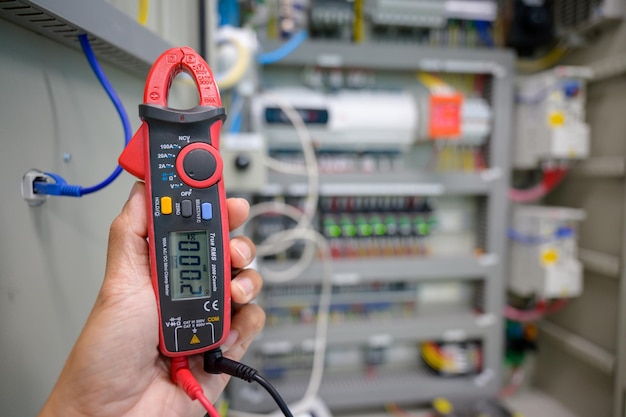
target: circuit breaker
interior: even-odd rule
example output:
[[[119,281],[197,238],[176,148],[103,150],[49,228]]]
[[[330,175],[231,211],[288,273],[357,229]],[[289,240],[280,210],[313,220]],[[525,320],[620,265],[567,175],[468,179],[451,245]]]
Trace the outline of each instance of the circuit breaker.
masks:
[[[533,206],[516,206],[513,211],[512,226],[509,231],[510,249],[510,272],[509,289],[518,296],[536,296],[540,298],[561,298],[579,296],[583,289],[583,274],[581,262],[577,258],[577,226],[585,217],[585,211],[578,209],[559,207]]]
[[[514,166],[519,169],[529,169],[538,167],[542,161],[559,160],[575,160],[587,158],[589,154],[589,127],[585,119],[586,82],[591,76],[591,69],[583,67],[560,66],[545,72],[522,79],[518,84],[516,99],[515,155]]]

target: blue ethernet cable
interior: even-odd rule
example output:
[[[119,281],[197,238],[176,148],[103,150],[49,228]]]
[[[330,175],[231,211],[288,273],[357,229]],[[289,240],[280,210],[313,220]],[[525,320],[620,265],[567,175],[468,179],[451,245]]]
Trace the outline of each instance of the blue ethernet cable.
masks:
[[[96,185],[85,187],[78,185],[70,185],[58,174],[46,172],[44,174],[56,181],[52,183],[42,181],[36,181],[33,185],[35,192],[39,194],[80,197],[100,190],[111,184],[122,172],[122,168],[118,165],[112,173],[105,179]],[[78,37],[82,50],[94,73],[112,102],[122,122],[124,133],[124,147],[128,144],[131,139],[132,135],[131,125],[126,111],[119,97],[110,83],[96,58],[86,34],[81,34]]]
[[[275,50],[263,53],[257,56],[257,62],[262,65],[266,65],[271,64],[277,62],[281,60],[290,54],[300,46],[308,37],[308,32],[305,30],[300,30],[290,37],[285,43]]]

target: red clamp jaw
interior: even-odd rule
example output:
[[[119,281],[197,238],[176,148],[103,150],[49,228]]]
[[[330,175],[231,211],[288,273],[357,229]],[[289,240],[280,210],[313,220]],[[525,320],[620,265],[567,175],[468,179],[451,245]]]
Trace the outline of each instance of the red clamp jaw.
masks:
[[[168,97],[173,80],[179,73],[184,72],[191,76],[195,82],[198,92],[200,106],[221,107],[221,97],[212,71],[203,58],[191,48],[186,47],[168,49],[155,61],[147,77],[144,92],[144,104],[149,104],[167,107]],[[147,129],[145,121],[135,134],[118,160],[119,164],[127,171],[140,179],[145,180],[145,162],[144,158]],[[216,123],[211,129],[212,138],[218,138],[221,123]],[[217,140],[213,147],[218,148]]]

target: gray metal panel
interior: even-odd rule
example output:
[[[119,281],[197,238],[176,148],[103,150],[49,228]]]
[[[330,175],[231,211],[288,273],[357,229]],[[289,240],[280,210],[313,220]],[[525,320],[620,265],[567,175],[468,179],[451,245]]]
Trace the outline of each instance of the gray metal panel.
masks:
[[[341,195],[336,194],[338,190],[347,195],[351,195],[363,185],[368,187],[367,195],[418,195],[438,195],[442,194],[467,195],[485,195],[495,186],[502,181],[500,171],[494,174],[494,170],[479,174],[461,174],[457,173],[435,174],[416,172],[408,172],[392,174],[388,173],[378,173],[370,175],[356,174],[320,174],[320,194],[325,195]],[[298,177],[270,174],[269,179],[269,186],[265,188],[267,193],[282,193],[286,192],[302,195],[306,194],[306,184]]]
[[[615,331],[618,326],[619,319],[618,312],[618,303],[609,303],[606,299],[607,294],[618,294],[620,281],[611,278],[585,271],[584,296],[572,300],[566,308],[550,317],[550,321],[582,337],[596,345],[611,352],[615,350],[618,335]],[[588,313],[602,305],[601,317]]]
[[[571,354],[549,338],[542,338],[539,343],[541,347],[538,351],[535,382],[538,388],[542,390],[563,404],[577,416],[584,417],[594,416],[613,417],[622,417],[619,413],[612,411],[613,405],[613,377],[590,365]]]
[[[104,1],[62,0],[11,0],[0,2],[0,16],[26,28],[75,49],[80,49],[77,36],[82,33],[88,33],[95,53],[99,58],[139,75],[145,76],[153,62],[160,54],[171,46],[159,37],[110,4]]]
[[[397,44],[384,42],[376,43],[351,44],[333,41],[325,41],[318,40],[306,42],[290,54],[273,65],[280,65],[299,66],[316,65],[328,67],[348,67],[367,68],[379,70],[436,71],[459,73],[483,73],[510,76],[514,55],[509,51],[489,49],[459,49]],[[262,40],[262,49],[267,50],[273,50],[279,47],[282,43],[274,41]]]
[[[329,328],[328,335],[329,344],[353,343],[357,341],[367,341],[373,334],[383,334],[391,336],[395,341],[438,340],[447,340],[489,336],[497,327],[493,316],[476,315],[468,309],[460,309],[454,313],[443,314],[426,312],[415,318],[406,319],[359,321],[340,323],[335,324]],[[278,327],[267,327],[258,341],[261,345],[264,340],[279,341],[291,340],[300,342],[314,336],[314,325],[282,325]]]
[[[480,257],[400,257],[381,259],[333,259],[333,282],[390,282],[407,279],[412,281],[436,279],[451,279],[460,280],[483,279],[491,275],[497,261],[494,257],[489,255]],[[322,264],[314,263],[298,278],[303,282],[320,282],[322,274]],[[270,271],[291,266],[294,262],[267,262],[260,264],[260,271],[264,274]]]
[[[502,312],[504,308],[507,272],[507,250],[508,246],[506,236],[509,214],[508,188],[510,183],[511,161],[510,163],[512,124],[512,108],[514,100],[514,60],[512,54],[503,53],[501,59],[507,71],[494,74],[491,102],[493,113],[493,128],[489,151],[489,158],[491,169],[500,174],[495,181],[490,190],[487,200],[487,212],[486,251],[497,255],[501,261],[493,269],[485,289],[485,295],[484,308],[486,313],[493,314],[497,319],[497,324],[491,334],[484,341],[484,363],[486,369],[491,369],[495,371],[496,388],[501,385],[501,375],[498,371],[501,367],[503,362],[502,355],[504,348],[504,337]],[[491,391],[492,396],[498,391]]]
[[[626,278],[623,266],[626,257],[625,198],[624,168],[626,119],[623,115],[624,98],[626,93],[626,78],[615,77],[591,83],[588,87],[587,117],[592,133],[590,159],[582,163],[546,200],[547,204],[584,208],[587,216],[580,228],[579,242],[581,247],[621,261],[618,282],[597,268],[587,268],[584,278],[586,286],[581,297],[555,317],[559,324],[575,335],[585,338],[594,345],[604,347],[616,356],[615,376],[607,375],[571,354],[559,343],[555,343],[548,338],[540,339],[540,349],[537,364],[537,385],[549,394],[560,401],[577,415],[596,415],[624,417],[624,395],[626,391]],[[568,64],[594,66],[610,57],[622,56],[626,40],[623,35],[626,27],[623,22],[595,38],[584,48],[578,49],[568,60]]]
[[[497,390],[494,380],[483,381],[475,377],[442,378],[426,371],[407,372],[401,371],[391,374],[378,374],[371,376],[362,375],[346,377],[336,375],[326,378],[320,389],[320,395],[326,404],[334,410],[354,409],[355,405],[360,408],[378,407],[391,401],[401,403],[415,404],[428,403],[434,398],[439,397],[444,393],[451,398],[460,399],[482,397],[487,386],[490,390]],[[256,392],[255,388],[242,381],[231,381],[234,391],[243,392],[243,398],[252,397],[262,400],[251,407],[250,402],[231,401],[232,409],[255,412],[275,410],[275,403],[266,395],[260,392],[256,395],[249,393]],[[301,398],[306,388],[307,377],[291,378],[287,381],[278,381],[274,383],[275,387],[288,402],[294,402]]]

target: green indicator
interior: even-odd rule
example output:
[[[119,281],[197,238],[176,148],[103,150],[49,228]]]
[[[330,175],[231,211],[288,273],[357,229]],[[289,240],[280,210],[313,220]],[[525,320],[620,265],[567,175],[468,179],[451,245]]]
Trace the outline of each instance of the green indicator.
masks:
[[[374,225],[374,233],[379,236],[381,235],[385,235],[387,230],[387,228],[384,224],[380,223],[378,223]]]
[[[381,218],[378,216],[373,216],[370,220],[370,225],[371,225],[373,229],[373,233],[378,236],[383,235],[386,233],[386,227],[382,222]]]
[[[428,235],[430,232],[430,226],[428,223],[424,222],[418,225],[418,230],[419,234],[424,235]]]
[[[329,237],[337,237],[333,234],[337,232],[334,229],[338,227],[334,218],[330,217],[326,217],[323,221],[323,226],[325,235]]]
[[[349,236],[347,237],[352,237],[356,236],[357,232],[357,227],[351,224],[349,224],[344,226],[343,227],[343,231],[344,235]]]
[[[365,217],[363,216],[358,216],[355,222],[357,226],[361,226],[362,225],[367,224],[367,221]]]
[[[371,236],[373,232],[373,229],[371,225],[367,224],[363,224],[358,227],[361,236]]]
[[[341,234],[341,229],[340,227],[336,225],[333,225],[328,228],[328,234],[332,237],[339,237]]]

